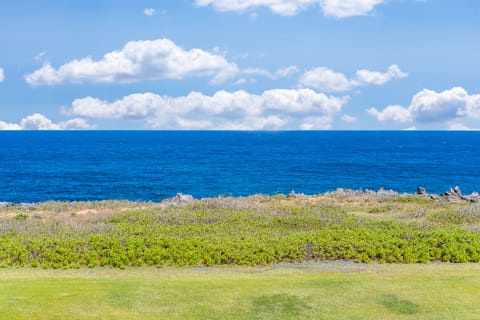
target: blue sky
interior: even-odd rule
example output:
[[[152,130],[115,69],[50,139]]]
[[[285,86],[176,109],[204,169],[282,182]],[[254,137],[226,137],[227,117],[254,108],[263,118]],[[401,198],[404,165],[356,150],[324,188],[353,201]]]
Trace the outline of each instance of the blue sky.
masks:
[[[470,129],[480,129],[480,2],[473,0],[241,0],[97,0],[93,1],[17,0],[0,3],[0,129],[164,129],[297,130]]]

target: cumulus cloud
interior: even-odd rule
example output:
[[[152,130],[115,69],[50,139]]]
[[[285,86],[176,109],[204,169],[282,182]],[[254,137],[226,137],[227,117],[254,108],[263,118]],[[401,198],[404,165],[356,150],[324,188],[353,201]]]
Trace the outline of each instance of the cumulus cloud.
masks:
[[[315,88],[323,91],[330,92],[345,91],[350,90],[352,86],[350,81],[344,74],[337,72],[325,67],[320,67],[306,71],[302,76],[299,81],[301,86]]]
[[[120,50],[107,53],[99,60],[95,60],[90,57],[70,61],[55,69],[50,63],[46,63],[43,67],[25,76],[26,82],[32,85],[52,85],[67,82],[75,83],[92,82],[134,82],[143,80],[176,79],[199,76],[204,77],[210,77],[214,83],[220,83],[229,79],[238,73],[238,67],[233,63],[227,61],[223,55],[209,52],[199,49],[186,50],[179,46],[169,39],[160,39],[149,41],[130,41]]]
[[[412,116],[408,109],[398,105],[392,105],[387,107],[383,111],[379,111],[375,108],[370,108],[366,111],[371,115],[377,118],[378,121],[385,121],[408,122],[412,122]]]
[[[92,128],[90,124],[85,120],[78,118],[73,119],[63,122],[55,123],[43,115],[38,113],[36,113],[26,117],[21,120],[19,124],[15,123],[8,123],[0,120],[0,130],[65,130],[84,129],[88,129]]]
[[[357,70],[355,78],[352,81],[354,86],[365,85],[371,85],[369,84],[378,85],[382,85],[394,79],[399,79],[404,78],[408,76],[408,74],[400,70],[399,66],[394,64],[389,67],[387,71],[383,73],[375,71],[370,71],[365,69]]]
[[[201,7],[212,6],[215,10],[223,12],[230,11],[243,12],[250,9],[256,9],[262,7],[266,7],[276,14],[284,16],[289,16],[296,15],[299,11],[304,10],[310,7],[320,6],[325,16],[340,18],[365,15],[372,11],[376,6],[385,2],[385,0],[195,0],[195,4]]]
[[[375,108],[370,108],[366,111],[380,121],[410,122],[433,123],[450,123],[451,128],[460,128],[459,123],[457,120],[461,118],[480,119],[480,94],[469,95],[466,90],[460,87],[454,87],[442,92],[436,92],[431,90],[425,89],[414,95],[409,106],[407,107],[396,105],[388,106],[384,109],[380,111]]]
[[[396,64],[390,66],[386,72],[371,71],[365,69],[357,70],[355,76],[349,79],[343,73],[337,72],[325,67],[320,67],[308,70],[300,77],[299,84],[304,87],[308,87],[318,89],[327,92],[338,92],[351,90],[356,87],[371,85],[382,85],[394,79],[406,78],[409,74],[402,72]]]
[[[224,129],[228,130],[279,129],[319,129],[328,128],[334,117],[348,101],[348,97],[333,97],[307,89],[275,89],[265,91],[260,94],[254,94],[241,90],[233,92],[219,91],[210,96],[197,92],[192,92],[186,96],[176,97],[162,96],[152,93],[133,94],[116,101],[111,102],[90,97],[74,100],[69,113],[76,116],[92,118],[115,119],[125,118],[143,120],[151,127],[161,129]]]
[[[0,68],[0,83],[3,82],[4,78],[4,72],[2,68]]]
[[[0,121],[0,130],[21,130],[22,128],[19,124],[4,122],[5,121]]]
[[[148,16],[154,16],[156,14],[156,10],[152,8],[145,8],[144,10],[144,14]]]

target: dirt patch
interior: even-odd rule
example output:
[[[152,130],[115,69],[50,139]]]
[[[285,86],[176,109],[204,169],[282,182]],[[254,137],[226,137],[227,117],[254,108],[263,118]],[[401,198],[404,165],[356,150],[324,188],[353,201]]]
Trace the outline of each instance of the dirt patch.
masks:
[[[99,211],[92,209],[83,209],[85,210],[81,210],[74,213],[73,216],[82,216],[91,215],[95,215],[99,214]]]

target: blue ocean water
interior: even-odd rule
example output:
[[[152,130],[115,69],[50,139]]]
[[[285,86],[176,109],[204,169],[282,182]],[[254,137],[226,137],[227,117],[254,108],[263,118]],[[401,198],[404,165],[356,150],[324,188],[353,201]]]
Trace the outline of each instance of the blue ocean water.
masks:
[[[119,199],[160,201],[179,192],[191,194],[196,197],[224,195],[277,194],[287,194],[291,191],[313,194],[344,188],[393,189],[400,192],[415,192],[417,186],[425,186],[428,192],[441,193],[458,184],[465,193],[480,191],[480,132],[365,131],[262,132],[181,131],[21,131],[17,132],[0,132],[0,201],[21,202],[33,202],[49,200],[86,200]]]

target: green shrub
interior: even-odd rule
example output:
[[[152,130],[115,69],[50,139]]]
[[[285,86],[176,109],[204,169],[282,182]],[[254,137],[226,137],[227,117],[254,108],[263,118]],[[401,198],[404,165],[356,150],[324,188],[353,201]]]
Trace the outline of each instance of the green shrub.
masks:
[[[245,209],[236,209],[223,205],[210,204],[127,211],[102,220],[92,221],[89,228],[79,227],[67,219],[53,218],[49,220],[29,219],[25,221],[16,217],[10,220],[1,222],[4,232],[0,233],[0,266],[26,266],[61,269],[86,267],[109,266],[121,269],[146,265],[159,266],[191,266],[233,264],[240,265],[263,265],[281,262],[299,262],[311,260],[348,260],[368,263],[374,261],[385,263],[424,263],[432,261],[461,262],[480,262],[480,234],[463,229],[452,224],[477,221],[477,208],[463,207],[441,211],[427,216],[431,223],[426,225],[408,224],[401,221],[380,221],[370,217],[361,217],[346,213],[345,209],[329,208],[306,208],[279,206],[249,206]],[[105,227],[96,228],[100,224]]]

